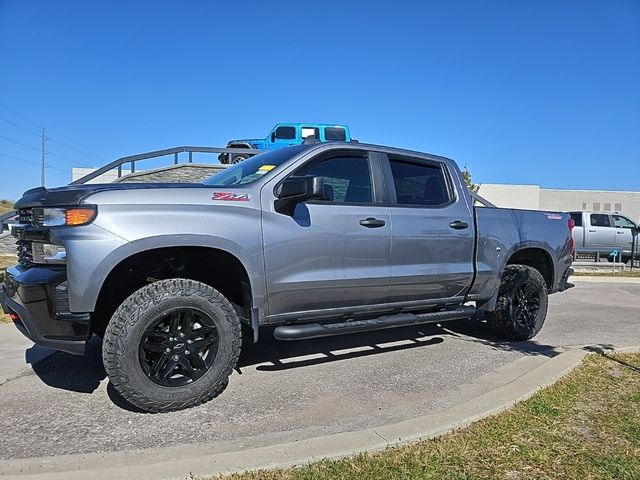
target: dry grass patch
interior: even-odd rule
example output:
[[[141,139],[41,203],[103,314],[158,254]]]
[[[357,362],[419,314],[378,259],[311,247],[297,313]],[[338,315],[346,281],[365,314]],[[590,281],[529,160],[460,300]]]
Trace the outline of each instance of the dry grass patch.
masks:
[[[593,354],[585,358],[582,365],[552,386],[543,390],[506,412],[480,421],[469,427],[438,438],[391,449],[375,454],[362,454],[353,458],[323,461],[299,468],[253,472],[231,475],[229,480],[241,480],[400,479],[582,479],[640,480],[640,354],[622,354],[608,356]]]
[[[0,215],[1,215],[12,210],[13,210],[13,202],[6,200],[0,200]]]

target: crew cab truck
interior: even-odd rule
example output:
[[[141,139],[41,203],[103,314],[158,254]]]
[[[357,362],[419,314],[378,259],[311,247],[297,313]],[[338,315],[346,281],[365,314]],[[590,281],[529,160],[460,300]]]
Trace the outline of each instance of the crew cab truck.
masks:
[[[575,249],[577,253],[596,253],[613,261],[614,257],[610,254],[614,251],[618,252],[619,256],[624,264],[632,258],[632,248],[636,246],[634,240],[634,236],[637,237],[639,229],[638,224],[627,217],[617,212],[595,211],[575,211],[569,213],[575,224],[573,232],[575,243]],[[633,255],[637,257],[637,253]]]
[[[227,148],[242,148],[264,150],[269,150],[302,144],[311,139],[322,142],[334,141],[343,142],[351,142],[351,137],[349,127],[345,125],[324,124],[312,123],[280,123],[275,125],[267,137],[260,139],[248,139],[232,140],[227,143]],[[218,157],[220,162],[224,164],[236,164],[250,157],[250,154],[237,153],[233,154],[229,153],[223,153]]]
[[[13,318],[18,329],[38,344],[81,355],[92,332],[103,337],[102,355],[106,372],[117,391],[133,405],[150,412],[177,410],[203,403],[223,391],[239,356],[243,340],[258,342],[263,326],[274,326],[274,336],[281,340],[309,339],[424,323],[471,318],[482,312],[489,327],[506,339],[521,341],[536,336],[547,315],[547,295],[570,288],[572,253],[571,220],[567,213],[502,209],[474,206],[474,197],[465,186],[459,168],[448,158],[382,146],[334,142],[302,145],[267,152],[230,167],[199,184],[93,184],[27,191],[16,205],[19,212],[18,249],[20,264],[8,268],[0,299],[4,309]]]

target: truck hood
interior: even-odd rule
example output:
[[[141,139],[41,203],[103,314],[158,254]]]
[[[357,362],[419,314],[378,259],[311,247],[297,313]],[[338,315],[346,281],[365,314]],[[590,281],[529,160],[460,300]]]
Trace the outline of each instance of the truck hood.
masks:
[[[262,145],[266,143],[265,139],[236,139],[228,142],[227,141],[227,145],[233,144],[236,143],[247,143],[255,146],[256,145]]]
[[[153,189],[178,188],[203,188],[204,184],[194,183],[111,183],[107,184],[91,184],[71,185],[63,187],[48,189],[43,187],[39,187],[28,190],[24,193],[22,198],[15,203],[14,208],[18,209],[31,207],[56,206],[70,206],[79,205],[83,198],[91,194],[104,191],[134,190]]]

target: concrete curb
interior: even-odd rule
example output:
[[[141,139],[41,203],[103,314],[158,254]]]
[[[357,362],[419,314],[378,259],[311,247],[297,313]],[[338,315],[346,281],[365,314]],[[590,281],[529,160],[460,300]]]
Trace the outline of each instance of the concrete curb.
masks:
[[[604,276],[570,276],[570,282],[575,283],[583,282],[610,283],[627,283],[636,284],[640,283],[640,277],[618,277],[610,276],[612,277]]]
[[[604,349],[598,346],[584,346],[553,352],[523,358],[483,377],[463,393],[461,402],[445,410],[393,424],[357,431],[306,439],[283,444],[223,453],[212,453],[213,445],[201,445],[108,453],[20,459],[0,462],[0,478],[5,479],[91,479],[134,478],[140,480],[168,478],[185,478],[191,475],[201,476],[232,473],[238,471],[302,465],[327,458],[348,457],[364,451],[377,451],[407,442],[434,437],[468,425],[480,419],[508,408],[517,402],[528,398],[540,389],[550,385],[577,366],[585,355],[594,351],[637,352],[640,348]]]

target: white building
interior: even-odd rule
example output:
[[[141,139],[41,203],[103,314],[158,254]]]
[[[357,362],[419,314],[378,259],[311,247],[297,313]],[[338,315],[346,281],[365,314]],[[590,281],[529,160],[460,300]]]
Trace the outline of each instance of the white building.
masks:
[[[589,190],[546,189],[536,185],[481,184],[478,194],[500,207],[558,211],[588,210],[603,211],[614,211],[623,213],[635,221],[640,220],[640,192]]]

